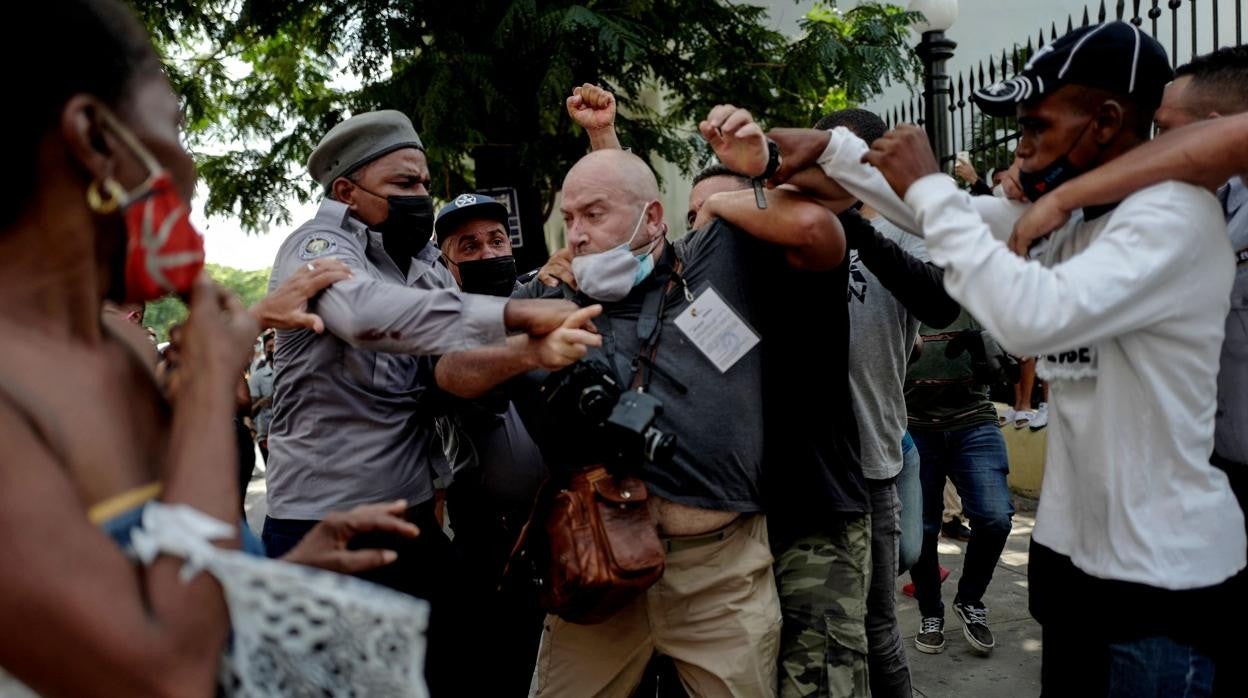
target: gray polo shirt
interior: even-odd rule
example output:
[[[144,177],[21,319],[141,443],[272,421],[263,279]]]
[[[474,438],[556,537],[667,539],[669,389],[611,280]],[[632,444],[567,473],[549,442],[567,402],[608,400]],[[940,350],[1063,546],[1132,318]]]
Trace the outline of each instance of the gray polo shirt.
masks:
[[[438,251],[429,244],[412,261],[406,277],[384,251],[380,235],[351,217],[345,204],[326,199],[313,219],[290,234],[275,257],[270,291],[304,265],[319,258],[334,257],[351,267],[354,276],[327,289],[309,307],[323,318],[327,330],[321,336],[307,330],[277,332],[275,359],[277,373],[266,476],[269,513],[274,518],[321,520],[330,511],[402,497],[415,505],[432,497],[432,469],[445,463],[429,417],[420,413],[426,393],[434,388],[428,362],[415,356],[445,353],[503,341],[505,334],[503,312],[507,299],[461,293],[447,269],[436,263]]]
[[[858,424],[863,474],[867,479],[882,480],[896,476],[902,468],[901,440],[907,423],[904,389],[907,362],[921,322],[886,289],[872,272],[858,260],[858,252],[851,249],[848,298],[850,326],[849,361],[849,383]],[[905,232],[882,217],[869,221],[885,237],[922,262],[929,259],[921,239]]]
[[[1235,177],[1217,193],[1227,215],[1228,229],[1235,257],[1236,267],[1225,337],[1221,352],[1218,380],[1218,400],[1215,424],[1215,452],[1223,457],[1242,464],[1248,464],[1248,191],[1240,177]]]

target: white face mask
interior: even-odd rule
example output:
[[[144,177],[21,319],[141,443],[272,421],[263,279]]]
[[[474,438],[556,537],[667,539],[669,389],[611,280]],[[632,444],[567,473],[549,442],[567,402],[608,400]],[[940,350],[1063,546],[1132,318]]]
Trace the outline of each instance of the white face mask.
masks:
[[[650,275],[655,265],[651,253],[658,242],[658,237],[642,254],[634,255],[630,247],[645,220],[651,202],[647,201],[628,241],[606,251],[581,255],[573,258],[571,266],[580,291],[596,301],[613,302],[625,298],[634,287]]]
[[[1003,184],[1000,183],[993,187],[992,192],[992,196],[999,198],[1006,198],[1006,196]]]

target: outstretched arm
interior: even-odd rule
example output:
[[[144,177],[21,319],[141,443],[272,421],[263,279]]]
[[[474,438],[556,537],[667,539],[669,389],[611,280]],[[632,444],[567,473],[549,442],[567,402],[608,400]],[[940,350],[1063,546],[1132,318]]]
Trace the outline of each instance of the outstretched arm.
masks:
[[[855,211],[847,211],[838,216],[850,246],[858,251],[859,261],[877,277],[882,285],[918,319],[930,327],[938,329],[953,323],[961,313],[961,306],[947,294],[943,284],[944,272],[939,268],[914,256],[876,230],[874,226]]]
[[[512,378],[536,369],[559,370],[584,357],[589,346],[601,346],[602,337],[596,333],[592,320],[602,312],[602,305],[593,305],[579,310],[569,316],[559,328],[538,340],[525,335],[510,336],[503,345],[456,352],[441,357],[435,368],[435,378],[440,389],[461,398],[470,399],[479,397]]]

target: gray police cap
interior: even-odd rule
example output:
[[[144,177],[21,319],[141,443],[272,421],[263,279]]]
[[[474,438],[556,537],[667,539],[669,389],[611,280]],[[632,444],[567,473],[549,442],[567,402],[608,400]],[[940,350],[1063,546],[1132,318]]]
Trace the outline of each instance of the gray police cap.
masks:
[[[321,140],[308,159],[308,171],[328,194],[333,181],[352,172],[366,164],[396,150],[409,147],[424,150],[423,145],[409,118],[401,112],[394,110],[380,110],[355,115],[334,126]]]

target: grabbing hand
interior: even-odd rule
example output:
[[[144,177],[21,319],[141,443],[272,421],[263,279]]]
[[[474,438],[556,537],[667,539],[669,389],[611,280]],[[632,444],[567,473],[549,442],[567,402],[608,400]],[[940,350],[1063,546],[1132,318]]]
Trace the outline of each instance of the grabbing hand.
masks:
[[[1065,224],[1069,220],[1070,212],[1064,209],[1054,193],[1041,198],[1029,207],[1021,217],[1016,221],[1014,229],[1007,244],[1010,250],[1023,258],[1027,258],[1030,247],[1038,240],[1048,235]]]
[[[765,135],[748,111],[731,105],[720,105],[713,108],[706,119],[699,124],[700,133],[712,148],[720,162],[731,170],[750,177],[759,177],[766,170],[769,159],[769,153]]]
[[[567,317],[559,328],[538,340],[532,340],[535,359],[538,367],[550,371],[557,371],[585,357],[590,346],[600,347],[603,341],[601,335],[597,334],[591,319],[600,315],[603,309],[601,305],[593,305],[581,309]]]
[[[605,89],[585,82],[582,86],[574,88],[572,96],[568,97],[566,101],[566,107],[569,114],[574,121],[588,132],[613,127],[616,113],[616,103],[613,94]]]
[[[872,165],[879,169],[898,196],[904,198],[907,191],[914,182],[928,175],[938,173],[939,169],[925,132],[914,124],[903,124],[878,139],[871,145],[871,149],[863,156],[862,161]]]
[[[507,302],[504,311],[504,323],[507,330],[523,332],[533,337],[542,337],[559,328],[569,316],[580,310],[577,305],[567,300],[545,299],[513,299]]]
[[[1019,174],[1021,167],[1021,160],[1016,158],[1011,167],[1004,172],[1001,181],[1003,192],[1008,200],[1024,203],[1028,203],[1029,200],[1023,191],[1019,178]]]
[[[341,261],[331,258],[320,258],[303,265],[277,288],[254,305],[250,311],[262,329],[309,329],[320,335],[324,330],[323,320],[317,315],[306,311],[309,299],[335,282],[350,278],[352,274],[349,267]]]
[[[538,280],[547,287],[556,288],[561,281],[575,291],[578,287],[571,266],[572,252],[569,246],[555,252],[548,261],[539,271],[537,275]]]
[[[394,562],[398,556],[393,550],[375,549],[348,550],[348,545],[354,537],[362,533],[379,532],[414,538],[419,535],[419,529],[402,517],[408,505],[403,499],[393,502],[358,506],[346,512],[331,512],[306,535],[281,559],[285,561],[347,574],[353,574],[377,568]]]
[[[795,128],[777,128],[768,132],[767,137],[776,143],[781,153],[781,164],[771,181],[776,184],[787,182],[796,175],[814,166],[827,147],[830,139],[829,132],[820,130]]]

